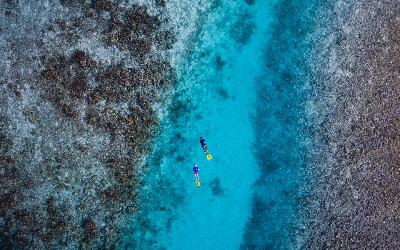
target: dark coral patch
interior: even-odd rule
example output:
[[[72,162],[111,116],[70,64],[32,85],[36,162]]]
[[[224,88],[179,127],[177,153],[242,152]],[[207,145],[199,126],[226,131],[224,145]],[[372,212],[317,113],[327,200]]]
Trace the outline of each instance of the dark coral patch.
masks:
[[[158,7],[165,7],[166,5],[166,0],[155,0],[155,5]]]
[[[172,49],[175,42],[176,42],[176,38],[173,32],[166,30],[168,31],[161,31],[156,34],[155,39],[155,43],[159,48],[167,50],[168,49]]]
[[[247,230],[245,232],[243,236],[243,241],[241,245],[241,249],[273,249],[276,239],[272,237],[268,237],[268,230],[269,222],[271,211],[276,204],[273,202],[266,202],[257,194],[253,195],[252,208],[252,215],[249,220],[246,226]]]
[[[92,0],[92,5],[96,10],[103,11],[110,11],[117,7],[116,6],[113,2],[112,2],[108,0]]]
[[[70,63],[73,64],[77,64],[81,67],[85,69],[89,69],[95,67],[96,65],[96,63],[88,54],[81,50],[75,50],[72,54],[70,58]]]
[[[76,118],[78,115],[77,111],[75,107],[74,101],[79,100],[85,97],[89,88],[89,79],[90,74],[93,74],[93,70],[96,64],[94,60],[89,57],[85,52],[76,49],[68,59],[62,55],[57,55],[42,58],[45,69],[40,73],[45,81],[43,85],[45,92],[45,98],[50,101],[68,118]]]
[[[220,179],[218,178],[216,178],[212,180],[210,184],[211,186],[211,190],[213,195],[218,196],[223,196],[224,192],[224,191],[221,187],[220,183]]]
[[[88,97],[87,101],[90,103],[95,104],[103,99],[109,102],[116,102],[127,101],[129,92],[131,91],[133,87],[137,85],[139,76],[137,72],[133,69],[127,68],[120,64],[112,66],[97,74],[96,80],[99,86],[92,90]]]
[[[61,5],[68,7],[71,6],[77,6],[85,3],[85,0],[60,0]]]
[[[157,32],[157,28],[159,28],[161,23],[158,17],[149,14],[146,7],[142,6],[135,6],[130,10],[121,18],[117,15],[113,15],[110,22],[109,29],[106,33],[108,43],[113,44],[124,50],[128,50],[139,58],[144,58],[150,51]]]
[[[236,42],[238,44],[242,46],[246,44],[251,38],[253,34],[256,27],[252,18],[251,14],[247,12],[246,12],[240,16],[239,17],[230,31],[231,35]]]
[[[146,7],[142,6],[135,6],[132,10],[127,13],[125,22],[131,31],[137,34],[143,35],[147,35],[152,34],[156,31],[156,29],[160,24],[159,18],[155,16],[151,16],[148,12]]]
[[[180,155],[179,154],[176,158],[176,161],[179,162],[183,162],[185,159],[186,158]]]
[[[98,235],[98,227],[93,219],[89,218],[88,218],[84,221],[83,225],[84,231],[84,241],[89,242],[93,239]]]
[[[19,1],[17,0],[7,0],[5,1],[4,1],[2,10],[4,10],[4,14],[8,17],[16,17],[19,13],[20,12]]]
[[[229,97],[229,95],[226,89],[222,88],[218,88],[217,91],[218,95],[224,100],[227,100]]]
[[[255,4],[255,0],[245,0],[245,2],[249,5],[254,5]]]
[[[68,92],[70,97],[81,98],[85,93],[87,89],[88,81],[87,79],[89,71],[95,64],[94,60],[91,59],[87,54],[79,50],[75,50],[68,60],[64,55],[58,55],[50,57],[44,57],[43,61],[45,68],[42,72],[42,76],[52,84],[61,86]]]
[[[5,134],[3,132],[2,134],[0,129],[0,154],[2,156],[12,148],[13,143],[12,139]]]
[[[177,132],[170,140],[170,143],[182,143],[186,142],[186,140],[182,135],[182,134]]]
[[[68,217],[67,217],[65,212],[64,209],[57,205],[54,197],[51,197],[47,199],[46,204],[46,209],[48,217],[47,223],[47,227],[48,233],[46,236],[46,240],[49,241],[53,239],[57,239],[61,237],[60,236],[65,230],[67,226]]]
[[[187,120],[193,105],[190,100],[175,100],[171,105],[170,110],[171,116],[171,120],[175,123],[176,123],[180,120]]]
[[[224,67],[226,63],[227,62],[223,61],[220,55],[218,55],[215,60],[216,68],[218,70],[222,70]]]

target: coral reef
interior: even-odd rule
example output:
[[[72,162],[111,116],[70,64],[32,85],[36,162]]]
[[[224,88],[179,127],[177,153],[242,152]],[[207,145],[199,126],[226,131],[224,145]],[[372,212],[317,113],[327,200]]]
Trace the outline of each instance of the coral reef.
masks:
[[[156,108],[163,104],[176,79],[174,70],[168,61],[168,52],[175,42],[174,33],[166,26],[167,19],[162,11],[166,1],[157,1],[157,7],[149,12],[150,6],[139,5],[127,6],[114,1],[104,0],[83,1],[63,0],[58,3],[41,4],[28,1],[6,1],[0,7],[0,56],[5,59],[0,62],[0,98],[0,249],[27,247],[39,248],[111,248],[117,246],[123,231],[129,228],[129,217],[135,213],[138,207],[135,190],[140,175],[143,158],[148,151],[159,119]]]
[[[305,200],[307,209],[305,213],[308,223],[304,229],[309,239],[304,244],[304,248],[343,249],[396,249],[400,248],[399,233],[399,224],[400,192],[398,181],[400,177],[399,164],[400,147],[399,142],[399,94],[400,96],[398,63],[399,53],[399,19],[400,3],[392,1],[336,1],[330,4],[323,4],[317,18],[325,17],[309,40],[315,48],[308,62],[311,66],[313,76],[312,83],[314,97],[310,100],[309,109],[310,115],[315,122],[315,145],[319,145],[315,150],[314,172],[311,195]]]

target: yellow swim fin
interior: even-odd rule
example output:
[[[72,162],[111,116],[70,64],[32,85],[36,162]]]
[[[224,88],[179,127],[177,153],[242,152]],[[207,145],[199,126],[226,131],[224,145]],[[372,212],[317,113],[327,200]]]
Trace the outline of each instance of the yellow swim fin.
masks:
[[[200,181],[196,181],[195,185],[198,187],[200,187]]]
[[[206,156],[207,160],[212,160],[213,158],[211,154],[209,153],[207,153]]]

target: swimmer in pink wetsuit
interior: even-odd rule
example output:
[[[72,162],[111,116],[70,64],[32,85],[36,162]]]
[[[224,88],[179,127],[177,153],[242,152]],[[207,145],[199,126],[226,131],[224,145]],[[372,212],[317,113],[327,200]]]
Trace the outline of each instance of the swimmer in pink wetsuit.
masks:
[[[197,187],[200,187],[199,173],[199,169],[197,164],[194,164],[193,170],[195,178],[195,183]]]
[[[194,175],[196,178],[197,180],[199,178],[198,173],[199,175],[199,169],[197,164],[194,164],[193,170],[194,174]]]

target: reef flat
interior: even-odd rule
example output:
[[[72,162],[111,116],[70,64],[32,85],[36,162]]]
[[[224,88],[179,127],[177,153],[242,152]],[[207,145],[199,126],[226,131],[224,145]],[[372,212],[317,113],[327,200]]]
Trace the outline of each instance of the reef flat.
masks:
[[[129,219],[137,209],[135,189],[143,160],[150,147],[159,119],[158,114],[176,81],[176,74],[170,63],[168,52],[177,40],[167,19],[165,0],[159,0],[146,5],[127,1],[96,0],[90,1],[19,1],[7,0],[0,3],[0,132],[0,248],[6,249],[30,246],[35,249],[52,248],[111,248],[117,245],[123,231],[129,227]]]
[[[310,83],[312,87],[312,97],[308,106],[308,112],[314,123],[313,129],[316,148],[313,155],[311,184],[312,188],[304,213],[309,223],[305,228],[308,239],[302,247],[314,249],[398,249],[400,245],[399,233],[400,207],[399,165],[400,145],[399,78],[400,3],[393,1],[323,1],[315,18],[319,20],[313,33],[308,38],[308,42],[314,47],[308,61],[313,78]]]

